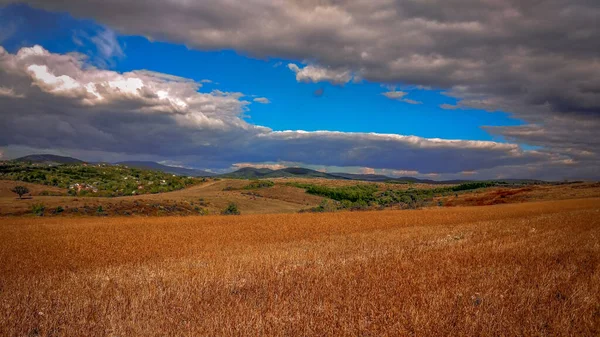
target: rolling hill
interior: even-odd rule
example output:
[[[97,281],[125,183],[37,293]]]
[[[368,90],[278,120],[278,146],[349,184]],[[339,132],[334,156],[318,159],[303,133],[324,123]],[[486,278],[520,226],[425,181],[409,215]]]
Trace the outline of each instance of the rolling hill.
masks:
[[[389,177],[389,176],[373,174],[362,174],[340,173],[330,173],[330,175],[346,179],[357,180],[377,182],[383,182],[393,180],[398,180],[395,178]]]
[[[331,179],[354,180],[377,182],[394,182],[438,184],[457,184],[465,182],[456,180],[450,181],[439,181],[424,179],[420,179],[412,177],[404,177],[396,178],[383,175],[369,174],[334,173],[326,173],[310,169],[298,167],[293,167],[276,170],[265,168],[261,168],[245,167],[233,172],[220,175],[218,176],[224,178],[249,179],[257,179],[280,178],[292,177],[303,178],[320,178]]]
[[[83,164],[84,161],[71,157],[63,156],[48,154],[34,154],[14,159],[15,162],[20,162],[42,164]]]
[[[201,177],[205,177],[214,176],[215,174],[205,171],[201,170],[170,166],[160,164],[155,162],[149,161],[125,161],[123,162],[119,162],[114,164],[122,165],[134,168],[142,169],[159,171],[163,172],[182,176]]]
[[[245,167],[230,173],[221,174],[220,177],[226,178],[249,179],[253,179],[266,178],[270,177],[269,174],[276,171],[271,169],[265,168],[261,168]]]
[[[307,178],[345,179],[347,178],[337,176],[325,173],[310,169],[297,167],[292,167],[275,170],[264,168],[259,168],[245,167],[233,172],[220,175],[220,177],[227,178],[249,179],[272,178],[298,177]]]

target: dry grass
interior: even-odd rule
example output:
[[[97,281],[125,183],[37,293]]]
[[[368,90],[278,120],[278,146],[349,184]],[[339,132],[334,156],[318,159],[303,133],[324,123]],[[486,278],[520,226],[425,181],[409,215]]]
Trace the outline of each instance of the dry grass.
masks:
[[[248,191],[242,190],[224,191],[226,187],[242,188],[248,184],[247,180],[224,180],[212,181],[190,187],[182,190],[165,193],[111,198],[101,197],[43,196],[38,196],[40,190],[48,190],[52,188],[42,185],[28,184],[30,190],[35,191],[33,199],[20,200],[9,190],[15,185],[24,183],[0,180],[0,215],[22,215],[31,214],[32,205],[42,203],[49,211],[59,206],[63,207],[66,211],[60,215],[65,216],[77,214],[94,214],[100,204],[107,215],[123,215],[127,214],[142,215],[190,215],[197,214],[196,207],[207,209],[210,213],[217,214],[231,202],[235,202],[244,214],[271,213],[295,213],[305,208],[317,206],[323,198],[309,195],[302,189],[293,187],[277,186],[272,192],[268,191],[263,197],[248,195]],[[77,212],[72,211],[77,208]]]
[[[600,198],[493,206],[448,208],[416,211],[394,211],[318,214],[254,215],[235,217],[102,218],[0,218],[0,332],[2,336],[25,335],[58,336],[141,335],[147,336],[250,335],[355,335],[372,336],[397,335],[598,335],[600,331]]]
[[[0,198],[5,198],[13,200],[19,197],[15,193],[10,190],[17,186],[24,186],[28,188],[30,192],[25,196],[39,196],[43,191],[48,192],[59,195],[61,194],[66,195],[68,190],[52,186],[47,186],[38,184],[22,182],[20,181],[0,180]]]
[[[596,198],[600,197],[600,183],[597,182],[593,183],[588,182],[586,183],[580,183],[557,185],[534,185],[522,187],[514,187],[510,188],[504,187],[481,189],[465,193],[457,194],[457,197],[453,196],[438,198],[438,200],[442,200],[445,206],[478,206],[536,201],[584,198]]]
[[[293,213],[319,205],[324,198],[306,193],[304,189],[285,185],[289,182],[300,182],[328,186],[343,186],[372,183],[343,180],[283,178],[271,179],[277,183],[274,187],[254,190],[243,190],[249,180],[226,179],[206,182],[181,190],[166,193],[110,198],[96,197],[40,196],[41,191],[66,194],[65,190],[47,186],[0,180],[0,216],[6,215],[17,216],[32,215],[31,208],[34,204],[42,204],[46,206],[46,215],[53,215],[52,211],[59,206],[65,209],[59,216],[95,215],[98,207],[102,206],[104,215],[198,215],[197,206],[213,214],[218,214],[231,202],[236,203],[243,214],[260,214]],[[600,183],[582,183],[567,185],[547,185],[507,188],[489,188],[463,192],[453,195],[435,198],[442,201],[444,206],[475,206],[547,200],[600,197]],[[410,188],[435,188],[443,185],[414,184],[410,185],[377,183],[380,190],[393,189],[404,190]],[[20,201],[10,189],[19,184],[28,186],[34,197]]]

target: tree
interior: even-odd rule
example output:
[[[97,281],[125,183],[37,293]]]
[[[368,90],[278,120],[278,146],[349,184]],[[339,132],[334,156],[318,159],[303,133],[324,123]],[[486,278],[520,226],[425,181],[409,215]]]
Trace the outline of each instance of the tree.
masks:
[[[19,195],[19,199],[22,199],[22,196],[25,194],[29,193],[29,191],[27,187],[23,186],[16,186],[12,189],[11,190],[12,192]]]

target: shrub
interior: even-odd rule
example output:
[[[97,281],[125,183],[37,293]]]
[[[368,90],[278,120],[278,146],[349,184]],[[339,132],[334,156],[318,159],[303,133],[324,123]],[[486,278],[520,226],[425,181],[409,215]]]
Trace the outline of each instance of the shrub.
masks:
[[[256,180],[251,182],[245,187],[244,188],[248,190],[250,189],[254,189],[267,188],[274,186],[276,184],[272,181],[268,180]]]
[[[55,210],[54,212],[55,214],[59,214],[63,212],[64,212],[64,208],[62,206],[58,206]]]
[[[333,212],[346,206],[351,207],[351,204],[343,203],[345,204],[339,203],[341,202],[332,201],[327,199],[323,199],[319,205],[319,206],[304,210],[300,211],[303,212],[313,212],[318,213],[329,212]]]
[[[29,191],[27,187],[23,186],[15,186],[11,191],[19,196],[19,199],[22,199],[22,196],[25,194],[29,193]]]
[[[31,210],[33,214],[38,216],[42,216],[44,215],[45,207],[43,204],[34,204],[33,206],[32,204]]]
[[[102,205],[98,206],[96,213],[97,211],[97,214],[102,215],[104,214],[104,211],[102,206],[100,206]]]
[[[223,215],[240,215],[241,213],[235,203],[231,203],[220,213]]]
[[[196,206],[195,208],[194,208],[196,212],[200,215],[208,215],[209,213],[209,211],[207,209]]]
[[[350,209],[353,210],[367,210],[369,209],[369,205],[366,201],[362,200],[358,200],[352,204]]]

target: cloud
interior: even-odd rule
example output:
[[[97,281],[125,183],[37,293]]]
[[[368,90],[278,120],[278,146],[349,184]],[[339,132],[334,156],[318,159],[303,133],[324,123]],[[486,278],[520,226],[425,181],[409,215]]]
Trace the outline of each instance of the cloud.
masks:
[[[255,98],[253,101],[258,103],[265,104],[269,104],[271,103],[269,99],[264,97],[257,97],[259,98]]]
[[[244,168],[249,167],[260,169],[263,168],[267,168],[273,170],[277,170],[287,168],[288,166],[282,164],[278,164],[258,163],[234,163],[232,166],[236,169]]]
[[[360,174],[375,174],[375,170],[372,168],[371,168],[366,167],[362,168],[360,172],[362,173]]]
[[[397,91],[393,90],[395,91],[390,91],[383,93],[384,96],[390,99],[400,99],[407,95],[409,93],[401,91]]]
[[[2,96],[14,98],[24,98],[24,95],[19,94],[15,93],[14,89],[5,87],[0,87],[0,96]]]
[[[207,93],[198,92],[201,84],[185,78],[143,70],[122,73],[96,68],[86,63],[85,56],[78,54],[54,54],[39,46],[21,49],[14,55],[0,47],[0,87],[9,88],[25,98],[0,95],[0,146],[11,151],[16,147],[32,149],[49,149],[87,158],[134,158],[141,160],[173,160],[187,166],[219,169],[228,168],[237,163],[274,163],[290,162],[323,167],[366,167],[377,169],[416,171],[422,174],[438,174],[442,177],[470,170],[481,172],[509,167],[523,167],[535,165],[540,168],[564,167],[570,161],[592,163],[596,152],[592,146],[585,152],[578,151],[581,147],[563,150],[566,154],[558,154],[546,151],[524,150],[515,144],[486,141],[450,140],[391,134],[288,130],[278,131],[248,123],[242,118],[250,102],[243,100],[244,93],[215,91]],[[543,131],[533,129],[520,131],[515,137],[533,137]],[[598,173],[589,167],[576,167],[579,173],[588,176]],[[594,129],[589,126],[590,136]]]
[[[115,32],[112,30],[106,28],[96,33],[96,35],[91,37],[90,39],[94,44],[96,46],[97,50],[105,59],[109,59],[115,57],[124,57],[124,53],[118,41],[117,40]]]
[[[388,98],[415,105],[416,104],[422,104],[422,102],[418,101],[412,99],[404,98],[409,93],[402,91],[391,90],[387,92],[385,92],[381,95],[383,95]]]
[[[389,170],[389,174],[396,177],[415,176],[419,175],[420,174],[418,171],[412,170]]]
[[[457,105],[453,105],[445,103],[444,104],[440,104],[439,107],[445,110],[455,110],[459,108]]]
[[[19,25],[18,24],[14,22],[10,22],[8,18],[0,12],[0,18],[3,22],[3,23],[2,27],[0,27],[0,43],[2,43],[7,40],[11,38],[17,31]]]
[[[334,70],[317,66],[312,65],[308,65],[303,68],[299,68],[296,64],[291,63],[287,65],[289,69],[296,73],[296,80],[299,82],[311,82],[315,83],[322,82],[329,82],[333,84],[337,84],[341,85],[349,82],[353,79],[350,71],[346,70]]]
[[[117,34],[111,28],[102,27],[94,31],[90,32],[79,30],[73,33],[72,39],[75,44],[84,49],[87,41],[94,46],[94,50],[88,50],[88,56],[93,59],[97,66],[105,68],[110,66],[114,66],[115,60],[125,57],[125,54],[117,38]]]
[[[410,85],[444,89],[459,101],[456,107],[510,112],[520,119],[546,129],[547,140],[551,145],[556,123],[546,126],[544,121],[558,119],[566,121],[561,127],[568,130],[573,121],[588,117],[598,119],[600,112],[600,68],[597,43],[600,39],[597,19],[600,15],[600,8],[594,0],[549,0],[541,2],[502,0],[497,1],[457,0],[404,1],[370,0],[313,1],[297,0],[275,2],[256,0],[211,2],[199,1],[191,3],[172,0],[153,2],[138,0],[111,1],[85,0],[50,1],[46,0],[26,0],[31,5],[57,11],[68,11],[76,16],[95,19],[116,29],[121,33],[146,36],[152,39],[180,43],[203,50],[235,49],[258,57],[276,57],[311,61],[305,68],[291,64],[299,81],[315,82],[324,81],[340,84],[347,83],[353,74],[367,81],[392,84],[402,83]],[[579,136],[576,129],[571,131],[579,149],[593,145],[589,138]],[[496,132],[515,133],[509,127]],[[562,148],[549,148],[558,152]]]

